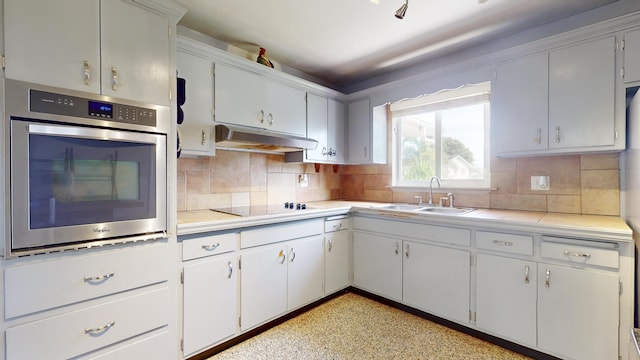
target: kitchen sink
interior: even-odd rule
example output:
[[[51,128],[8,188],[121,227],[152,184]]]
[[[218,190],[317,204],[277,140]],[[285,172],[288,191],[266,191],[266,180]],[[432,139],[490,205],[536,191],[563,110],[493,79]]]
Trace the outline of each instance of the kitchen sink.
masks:
[[[386,205],[379,208],[382,209],[397,210],[412,211],[425,209],[425,205],[404,204],[393,204],[391,205]]]
[[[453,207],[455,208],[447,207],[425,207],[427,208],[418,209],[418,211],[423,212],[443,214],[456,215],[461,215],[469,212],[474,210],[474,208],[461,208]]]

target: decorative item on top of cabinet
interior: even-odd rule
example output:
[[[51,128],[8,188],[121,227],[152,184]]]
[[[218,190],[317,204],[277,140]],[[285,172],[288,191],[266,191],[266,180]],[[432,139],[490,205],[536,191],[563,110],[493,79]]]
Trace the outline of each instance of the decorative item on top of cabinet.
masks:
[[[184,114],[184,122],[178,125],[181,137],[182,156],[215,156],[215,146],[212,135],[214,130],[213,115],[214,89],[214,63],[205,56],[197,54],[191,48],[187,49],[178,39],[177,50],[177,65],[178,75],[185,80],[185,101],[182,107]]]
[[[170,60],[169,15],[178,18],[183,14],[159,15],[157,11],[173,11],[164,6],[152,12],[132,3],[123,1],[100,1],[96,0],[78,1],[65,0],[52,2],[44,2],[36,0],[5,0],[4,5],[5,47],[6,67],[5,76],[9,78],[74,90],[95,93],[150,103],[170,105]]]
[[[370,99],[367,98],[348,103],[347,137],[348,150],[347,159],[347,163],[352,164],[364,164],[368,163],[383,164],[387,163],[387,106],[383,105],[371,108]]]
[[[607,37],[588,41],[508,62],[498,65],[493,91],[492,110],[492,138],[494,154],[498,156],[509,156],[529,154],[572,153],[595,151],[621,151],[625,145],[624,135],[625,131],[624,120],[616,110],[615,85],[615,37]]]
[[[268,67],[273,68],[274,68],[274,66],[272,62],[270,61],[266,55],[266,49],[265,49],[261,47],[259,50],[259,54],[257,58],[257,62]]]

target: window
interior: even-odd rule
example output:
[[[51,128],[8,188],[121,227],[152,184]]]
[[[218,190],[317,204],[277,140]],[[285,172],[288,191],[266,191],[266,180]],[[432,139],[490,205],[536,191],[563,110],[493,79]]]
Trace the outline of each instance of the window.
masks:
[[[484,189],[489,188],[490,183],[489,160],[489,83],[470,85],[453,90],[442,91],[435,94],[400,101],[391,105],[391,109],[394,133],[393,146],[393,186],[418,187],[429,186],[430,179],[436,175],[442,182],[442,187]]]

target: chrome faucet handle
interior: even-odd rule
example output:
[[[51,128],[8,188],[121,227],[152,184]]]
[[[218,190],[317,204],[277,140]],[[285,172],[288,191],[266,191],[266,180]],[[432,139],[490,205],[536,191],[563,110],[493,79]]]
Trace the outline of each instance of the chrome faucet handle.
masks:
[[[414,199],[417,199],[418,203],[418,205],[422,205],[423,203],[423,197],[418,195],[419,196],[414,196]]]
[[[449,205],[449,207],[452,208],[454,207],[454,200],[455,198],[453,193],[449,193],[447,194]]]

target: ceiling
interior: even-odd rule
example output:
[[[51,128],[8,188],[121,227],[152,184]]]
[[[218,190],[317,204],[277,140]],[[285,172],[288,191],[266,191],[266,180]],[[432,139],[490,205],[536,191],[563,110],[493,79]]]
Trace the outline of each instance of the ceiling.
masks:
[[[398,19],[393,15],[405,0],[379,0],[377,4],[370,0],[270,0],[177,0],[189,9],[179,24],[254,54],[263,46],[267,51],[267,56],[275,63],[293,68],[341,88],[370,77],[411,65],[473,45],[492,40],[600,6],[617,0],[488,0],[484,2],[477,0],[411,0],[404,19]]]

